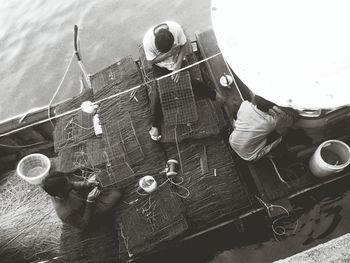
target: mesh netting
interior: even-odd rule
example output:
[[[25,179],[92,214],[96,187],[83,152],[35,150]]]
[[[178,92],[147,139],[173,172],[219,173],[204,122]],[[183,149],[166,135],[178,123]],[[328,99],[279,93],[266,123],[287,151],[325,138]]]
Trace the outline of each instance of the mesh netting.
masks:
[[[54,147],[56,152],[64,148],[77,144],[82,141],[95,136],[92,119],[93,115],[85,113],[79,110],[79,111],[64,116],[57,119],[54,131]],[[92,101],[93,99],[93,95],[92,90],[87,90],[75,97],[58,105],[56,109],[56,115],[74,109],[79,108],[82,102],[89,100]]]
[[[107,89],[113,86],[123,85],[125,82],[132,81],[131,76],[135,76],[140,75],[139,69],[136,63],[131,56],[128,56],[123,58],[119,61],[95,74],[91,76],[91,84],[96,98],[100,98],[107,97],[102,95],[107,95],[105,92],[112,92],[110,95],[114,93],[112,89]]]
[[[226,219],[227,220],[239,214],[250,206],[250,199],[239,173],[236,168],[228,147],[222,140],[214,138],[208,138],[180,144],[180,153],[182,166],[184,173],[182,174],[180,164],[178,168],[179,175],[182,175],[184,180],[182,186],[187,188],[191,194],[187,198],[183,199],[187,221],[189,226],[189,234],[197,232]],[[169,157],[180,160],[175,146],[168,146],[167,150]],[[175,190],[180,194],[184,195],[184,189],[175,186]]]
[[[77,169],[83,169],[85,168],[94,170],[96,166],[106,163],[106,159],[103,153],[105,146],[105,142],[100,138],[93,138],[85,140],[84,142],[78,144],[62,150],[58,152],[59,160],[59,165],[58,169],[63,172],[69,172],[73,171]]]
[[[192,123],[182,124],[168,126],[162,125],[162,142],[170,142],[181,141],[188,138],[201,138],[218,135],[223,127],[225,126],[225,122],[222,110],[219,104],[208,99],[202,99],[197,101],[196,100],[196,104],[198,115],[198,120]]]
[[[151,114],[149,106],[149,99],[146,87],[141,87],[134,92],[124,94],[101,103],[99,116],[103,131],[102,137],[106,142],[106,146],[104,150],[105,154],[108,158],[110,165],[108,168],[110,172],[102,180],[105,185],[123,182],[125,184],[132,179],[135,174],[145,172],[163,164],[163,155],[160,148],[151,141],[149,137],[148,131],[151,121]],[[134,68],[136,64],[128,58],[120,60],[114,68],[123,83],[115,82],[111,84],[99,84],[104,87],[95,93],[95,98],[103,97],[126,90],[142,83],[143,82],[139,71],[135,72]],[[102,70],[99,74],[106,75]]]
[[[187,230],[187,224],[183,214],[183,206],[177,195],[172,192],[168,185],[165,184],[149,195],[145,196],[139,196],[138,201],[123,212],[120,218],[118,234],[119,234],[120,250],[120,256],[132,255],[146,252],[150,250],[160,243],[174,238]]]
[[[157,81],[161,104],[162,106],[162,111],[165,124],[166,125],[185,124],[196,121],[198,119],[196,107],[189,74],[188,72],[179,72],[180,76],[178,82],[174,82],[170,77],[162,79]]]

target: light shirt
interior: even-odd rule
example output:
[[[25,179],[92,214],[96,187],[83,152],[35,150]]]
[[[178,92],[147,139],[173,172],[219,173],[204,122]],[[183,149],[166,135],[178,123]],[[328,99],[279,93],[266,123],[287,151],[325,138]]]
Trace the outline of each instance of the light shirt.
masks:
[[[257,159],[268,152],[273,146],[272,144],[268,149],[265,148],[268,134],[275,130],[278,121],[275,115],[271,115],[260,110],[253,104],[248,101],[243,101],[237,113],[237,119],[235,122],[235,126],[234,130],[231,134],[229,140],[231,146],[239,156],[243,159],[248,161],[252,161]]]
[[[156,48],[155,43],[154,27],[151,27],[146,33],[143,39],[143,46],[145,51],[145,55],[147,60],[151,61],[155,58],[162,53]],[[178,23],[171,21],[164,21],[166,22],[161,22],[168,25],[169,30],[172,34],[174,37],[174,45],[181,46],[183,46],[187,41],[184,32],[182,28]],[[160,67],[166,68],[171,71],[174,70],[175,64],[177,60],[177,55],[168,58],[158,63],[155,64]]]

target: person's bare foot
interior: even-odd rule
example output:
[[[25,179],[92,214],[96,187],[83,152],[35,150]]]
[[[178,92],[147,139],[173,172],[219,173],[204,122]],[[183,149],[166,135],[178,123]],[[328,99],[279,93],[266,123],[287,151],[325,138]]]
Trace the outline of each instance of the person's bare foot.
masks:
[[[150,135],[152,140],[157,141],[159,141],[161,139],[161,135],[159,133],[159,129],[156,127],[151,127],[150,131],[149,129],[149,133]]]

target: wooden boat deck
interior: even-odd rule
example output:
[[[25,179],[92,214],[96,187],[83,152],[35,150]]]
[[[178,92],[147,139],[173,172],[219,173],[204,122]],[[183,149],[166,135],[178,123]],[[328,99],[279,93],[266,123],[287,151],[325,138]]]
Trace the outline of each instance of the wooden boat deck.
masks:
[[[116,98],[102,106],[101,121],[112,132],[111,136],[100,139],[99,147],[106,147],[106,141],[113,146],[105,151],[108,156],[126,160],[132,171],[126,177],[120,177],[120,170],[110,183],[118,183],[129,190],[123,202],[119,207],[115,224],[118,233],[121,257],[126,260],[130,251],[126,245],[120,226],[122,222],[128,222],[122,215],[136,216],[129,209],[141,209],[129,201],[145,198],[137,195],[137,179],[146,174],[151,174],[158,178],[161,185],[167,179],[158,173],[164,169],[167,158],[177,158],[183,156],[183,171],[178,173],[184,178],[184,186],[194,195],[190,198],[179,201],[185,209],[184,216],[172,215],[179,220],[175,230],[160,234],[153,228],[144,235],[150,235],[145,251],[135,240],[134,252],[143,254],[156,248],[163,249],[156,237],[163,241],[171,239],[175,242],[190,238],[229,223],[263,209],[254,197],[255,194],[267,202],[280,202],[318,186],[349,175],[349,168],[337,176],[320,179],[314,177],[309,173],[307,161],[313,151],[307,151],[326,137],[322,135],[310,145],[305,146],[300,150],[291,144],[282,150],[293,155],[287,157],[283,155],[273,159],[282,177],[288,184],[283,183],[277,176],[270,159],[264,158],[251,164],[239,159],[222,140],[222,134],[212,135],[208,138],[191,139],[185,138],[179,142],[179,151],[174,140],[168,144],[160,145],[150,141],[147,128],[150,122],[147,87],[143,87],[135,94],[137,101],[128,94],[120,99]],[[142,82],[140,73],[134,70],[136,64],[129,57],[92,76],[95,89],[94,95],[98,99],[132,87]],[[25,130],[0,138],[0,143],[18,145],[38,142],[44,142],[40,145],[26,150],[7,149],[0,154],[0,161],[6,163],[6,158],[17,159],[33,151],[46,151],[47,155],[52,156],[54,152],[52,138],[53,129],[49,121],[36,126],[29,127]],[[204,71],[208,73],[205,77],[212,83],[214,88],[228,98],[236,98],[240,96],[235,86],[222,88],[219,81],[223,73],[230,74],[222,55],[205,62]],[[213,31],[209,29],[196,34],[200,57],[207,58],[220,52]],[[47,117],[47,110],[43,109],[31,114],[20,123],[20,116],[0,126],[0,133],[5,133],[17,128],[34,123]],[[245,99],[251,100],[251,94],[248,88],[235,76],[239,89]],[[165,228],[173,226],[165,218],[166,205],[161,204],[163,216],[160,221]],[[227,106],[225,110],[229,123],[234,114],[234,109]],[[237,166],[237,161],[249,168],[243,173]],[[255,189],[247,189],[247,182],[251,176]],[[97,167],[106,167],[106,160],[98,159]],[[138,156],[134,162],[128,157],[129,151]],[[123,119],[113,126],[110,117]],[[74,154],[73,145],[65,145],[65,151],[70,150]],[[126,132],[125,134],[116,132],[122,125]],[[176,185],[168,185],[175,193],[178,189]],[[113,167],[116,172],[120,167],[117,162]],[[309,128],[309,135],[313,133],[316,128]],[[327,133],[327,137],[332,137],[332,133]],[[169,194],[166,190],[161,196]],[[87,140],[96,140],[96,138],[88,138]],[[349,137],[344,138],[349,143]],[[132,80],[125,83],[128,78]],[[225,121],[220,119],[220,123]]]

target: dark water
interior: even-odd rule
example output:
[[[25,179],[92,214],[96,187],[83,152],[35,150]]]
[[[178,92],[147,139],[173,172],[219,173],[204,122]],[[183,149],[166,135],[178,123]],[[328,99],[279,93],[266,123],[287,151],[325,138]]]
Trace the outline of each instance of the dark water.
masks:
[[[292,200],[293,211],[288,218],[283,218],[275,224],[275,227],[280,226],[285,227],[286,235],[274,236],[271,228],[272,222],[267,216],[265,212],[259,213],[244,220],[239,224],[231,224],[199,238],[185,242],[181,247],[160,254],[154,255],[141,261],[145,263],[156,262],[165,262],[169,263],[182,262],[195,263],[199,262],[222,263],[242,262],[247,263],[263,263],[271,262],[288,257],[342,235],[350,232],[350,178],[345,178],[331,185],[324,186],[317,190],[307,193],[301,197],[297,197]]]

